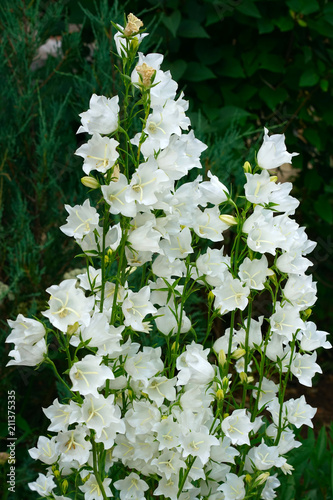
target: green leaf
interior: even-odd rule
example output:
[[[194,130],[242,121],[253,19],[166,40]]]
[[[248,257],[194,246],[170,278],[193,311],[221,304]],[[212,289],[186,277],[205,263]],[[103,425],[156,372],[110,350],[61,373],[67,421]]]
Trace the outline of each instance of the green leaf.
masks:
[[[271,88],[266,86],[262,88],[259,92],[260,96],[270,109],[274,110],[278,104],[279,104],[287,99],[288,95],[288,93],[285,88],[281,87],[274,89]]]
[[[216,72],[220,75],[236,78],[245,78],[245,74],[241,64],[239,60],[235,58],[230,57],[222,60]]]
[[[329,87],[329,83],[328,80],[324,79],[323,78],[320,82],[320,86],[323,91],[326,92],[327,92]]]
[[[224,106],[220,111],[220,117],[218,123],[221,128],[226,128],[232,124],[238,123],[244,124],[247,118],[253,115],[246,111],[246,110],[236,106]]]
[[[307,68],[302,74],[300,78],[299,85],[300,86],[302,87],[313,86],[317,84],[319,80],[319,75],[315,73],[315,69],[313,68]]]
[[[216,78],[216,76],[209,68],[204,65],[200,63],[195,62],[191,62],[187,64],[187,69],[183,77],[185,80],[197,82],[206,80]]]
[[[311,14],[318,11],[320,8],[319,4],[318,4],[317,0],[288,0],[286,4],[290,7],[289,8],[298,13],[300,13],[306,15]]]
[[[283,73],[285,68],[284,67],[284,60],[282,56],[277,54],[266,53],[262,53],[259,58],[259,68],[265,69],[276,73]]]
[[[171,73],[174,80],[177,81],[183,76],[185,72],[187,67],[187,63],[183,60],[179,59],[171,63],[168,63],[166,67]]]
[[[197,21],[187,19],[189,20],[184,20],[182,21],[179,29],[178,36],[186,38],[210,38],[209,34],[206,31]]]
[[[258,19],[258,24],[259,34],[269,33],[273,31],[274,29],[274,25],[271,19],[265,18],[262,18]]]
[[[318,199],[319,200],[315,201],[314,206],[316,212],[321,218],[322,219],[332,225],[333,221],[333,213],[332,206],[330,203],[330,198],[325,195],[321,195]]]
[[[31,428],[26,420],[19,414],[16,417],[16,423],[19,428],[24,431],[30,433],[32,432]]]
[[[181,14],[179,10],[175,10],[170,16],[162,16],[162,20],[163,24],[167,27],[174,37],[176,37],[176,34],[181,21]]]
[[[322,427],[319,433],[316,448],[316,453],[318,461],[318,465],[319,464],[323,461],[325,452],[326,450],[327,442],[326,435],[326,431],[325,427]]]
[[[281,32],[284,32],[292,30],[294,27],[294,23],[290,15],[286,15],[288,16],[283,16],[275,20],[274,19],[274,24],[279,28]]]
[[[251,17],[258,18],[258,19],[262,17],[259,10],[258,9],[254,2],[250,1],[245,1],[247,2],[243,2],[235,8],[241,13]]]

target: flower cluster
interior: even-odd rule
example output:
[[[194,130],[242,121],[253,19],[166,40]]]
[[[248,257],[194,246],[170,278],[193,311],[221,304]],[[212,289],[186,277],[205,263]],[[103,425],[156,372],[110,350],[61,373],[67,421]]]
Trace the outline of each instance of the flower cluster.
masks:
[[[279,472],[292,473],[286,454],[302,444],[295,439],[294,427],[311,426],[315,411],[303,398],[284,400],[287,381],[293,374],[304,386],[311,386],[314,374],[322,371],[316,361],[316,349],[332,347],[310,318],[310,307],[316,302],[316,285],[306,273],[311,263],[305,256],[316,246],[292,217],[299,203],[290,194],[292,183],[281,183],[268,171],[290,161],[296,153],[287,153],[283,135],[269,135],[266,129],[255,167],[245,164],[245,195],[237,205],[226,187],[210,172],[190,182],[186,179],[189,170],[201,168],[200,155],[207,148],[189,129],[188,104],[169,71],[160,70],[164,55],[136,53],[145,33],[141,33],[142,22],[130,13],[126,28],[116,25],[115,45],[122,63],[123,95],[110,97],[92,95],[88,110],[82,113],[79,131],[92,135],[75,153],[83,158],[84,184],[99,191],[99,211],[87,200],[81,205],[65,206],[68,216],[61,230],[79,244],[87,259],[86,272],[46,289],[50,296],[47,309],[41,313],[50,323],[19,317],[9,323],[13,330],[6,341],[16,344],[8,364],[32,366],[49,363],[69,396],[44,409],[53,436],[41,436],[29,455],[47,465],[47,472],[28,486],[41,496],[58,500],[69,500],[79,493],[86,500],[100,500],[119,495],[122,500],[151,498],[237,500],[252,496],[269,500],[275,498]],[[191,319],[191,297],[194,292],[206,300],[207,330],[200,340]],[[70,367],[62,377],[48,352],[49,337],[55,338]],[[213,333],[214,320],[223,316],[228,325],[216,339]],[[222,247],[226,231],[234,239],[229,256]],[[139,112],[143,127],[132,132]],[[138,97],[134,103],[128,98],[133,93]],[[251,314],[259,308],[261,315]]]

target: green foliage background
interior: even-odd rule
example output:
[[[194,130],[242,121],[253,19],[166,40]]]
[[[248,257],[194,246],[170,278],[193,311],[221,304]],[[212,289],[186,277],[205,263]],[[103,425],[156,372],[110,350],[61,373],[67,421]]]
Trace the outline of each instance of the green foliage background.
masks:
[[[333,249],[332,233],[333,101],[332,84],[333,64],[333,4],[328,0],[182,0],[116,2],[104,0],[72,0],[60,2],[49,0],[2,0],[0,8],[1,42],[0,46],[1,106],[3,118],[0,124],[0,280],[5,286],[0,286],[1,354],[5,365],[10,346],[3,344],[8,331],[5,318],[15,318],[19,312],[30,316],[45,308],[46,288],[61,281],[65,272],[85,264],[74,258],[77,248],[58,229],[66,220],[65,206],[83,202],[87,192],[80,182],[82,161],[72,154],[85,139],[75,134],[79,124],[78,114],[87,109],[91,94],[116,95],[118,87],[114,66],[116,59],[112,52],[112,34],[110,19],[123,25],[123,14],[131,12],[142,17],[150,35],[142,44],[142,51],[158,51],[166,55],[163,69],[169,69],[190,102],[190,116],[197,136],[210,145],[203,159],[205,170],[212,169],[227,185],[232,182],[237,190],[243,181],[242,163],[253,158],[253,150],[259,148],[264,125],[277,133],[285,133],[288,150],[301,153],[292,160],[296,171],[295,194],[302,202],[296,216],[299,224],[307,226],[308,236],[319,243],[312,256],[314,278],[318,283],[318,299],[313,318],[321,330],[332,330],[332,312],[330,295],[333,285],[332,255]],[[25,485],[36,478],[38,465],[27,456],[27,449],[35,446],[36,436],[47,431],[39,405],[48,406],[57,395],[57,387],[47,368],[38,377],[31,368],[4,368],[1,378],[3,415],[7,415],[6,398],[7,390],[17,390],[17,428],[18,435],[17,494],[8,498],[36,498]],[[322,479],[320,496],[314,497],[306,480],[302,493],[297,488],[297,498],[332,498],[332,471]],[[61,49],[42,63],[36,59],[37,49],[51,37],[61,39]],[[333,355],[326,353],[321,362],[324,372],[328,370]],[[8,434],[6,418],[1,425],[1,436]],[[6,471],[2,469],[4,484]]]

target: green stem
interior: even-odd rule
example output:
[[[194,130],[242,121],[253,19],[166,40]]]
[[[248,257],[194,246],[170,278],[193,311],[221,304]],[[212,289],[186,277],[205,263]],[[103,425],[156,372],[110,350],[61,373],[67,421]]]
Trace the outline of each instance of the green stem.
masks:
[[[93,466],[94,474],[96,478],[97,482],[102,494],[104,500],[108,500],[108,498],[105,492],[103,484],[97,466],[97,453],[96,444],[94,440],[92,433],[91,435],[91,440],[93,451]]]

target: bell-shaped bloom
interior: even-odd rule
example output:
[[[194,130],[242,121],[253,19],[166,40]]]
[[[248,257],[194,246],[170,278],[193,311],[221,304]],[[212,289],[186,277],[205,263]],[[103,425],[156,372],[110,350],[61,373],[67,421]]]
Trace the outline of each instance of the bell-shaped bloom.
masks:
[[[111,181],[109,185],[103,185],[101,188],[105,201],[110,205],[110,213],[115,214],[121,214],[128,217],[135,217],[137,212],[136,204],[134,200],[130,202],[125,199],[126,192],[128,188],[128,183],[127,179],[124,174],[120,173],[117,181],[115,182]]]
[[[41,473],[39,473],[38,478],[35,482],[29,483],[28,484],[30,490],[35,491],[41,496],[43,497],[47,497],[51,494],[53,489],[56,488],[56,484],[54,481],[54,477],[53,475],[47,476]]]
[[[93,94],[90,100],[89,107],[87,111],[80,114],[82,124],[76,133],[87,132],[90,134],[110,134],[116,131],[118,127],[119,97],[115,96],[111,98],[107,98],[104,96],[100,96]]]
[[[249,433],[255,428],[255,423],[251,422],[247,412],[245,409],[234,410],[231,415],[223,419],[221,424],[222,430],[226,436],[230,438],[233,445],[239,445],[246,444],[250,445],[249,437]]]
[[[27,345],[32,345],[39,341],[45,336],[46,332],[44,325],[40,322],[34,319],[26,318],[20,313],[14,321],[8,319],[8,323],[12,331],[5,341],[14,343],[18,345],[20,344]]]
[[[315,373],[322,373],[322,369],[320,367],[316,362],[317,357],[317,353],[313,352],[311,355],[307,354],[303,354],[297,353],[292,361],[290,369],[294,376],[296,376],[301,384],[308,387],[312,387],[312,379]]]
[[[119,491],[120,499],[123,500],[144,500],[145,496],[144,492],[148,490],[148,484],[138,476],[139,475],[133,472],[132,471],[125,479],[114,482],[114,487]]]
[[[288,153],[286,147],[285,142],[285,138],[284,134],[274,134],[271,136],[268,135],[268,129],[264,129],[265,135],[264,133],[263,143],[257,154],[257,161],[259,166],[264,169],[274,169],[286,163],[291,163],[292,157],[297,155],[300,153]]]
[[[225,314],[226,312],[235,310],[236,309],[244,310],[247,305],[248,301],[248,297],[250,294],[250,288],[247,286],[242,284],[240,280],[236,279],[233,279],[231,275],[228,275],[223,283],[220,287],[214,289],[213,292],[216,298],[215,297],[214,307],[221,309],[221,314]]]
[[[44,436],[40,436],[37,443],[37,447],[30,449],[29,452],[30,456],[34,459],[39,460],[46,464],[51,465],[56,462],[59,455],[59,453],[56,447],[56,436],[50,439]]]
[[[96,133],[92,137],[87,143],[82,145],[76,150],[75,154],[82,157],[84,159],[83,170],[88,176],[91,170],[96,170],[101,173],[106,173],[114,164],[120,155],[116,149],[119,144],[115,139],[101,136],[100,134]]]
[[[85,297],[84,292],[76,286],[77,279],[63,280],[59,286],[53,285],[46,290],[51,296],[49,302],[49,309],[41,313],[48,318],[52,325],[63,332],[67,331],[68,326],[75,324],[76,322],[80,325],[88,326],[94,304],[94,297]]]
[[[33,344],[25,344],[21,343],[16,345],[14,349],[10,351],[8,355],[13,358],[8,362],[6,366],[16,365],[21,366],[35,366],[39,364],[44,360],[44,356],[47,352],[47,347],[44,337],[42,339],[32,345]]]
[[[186,351],[184,352],[177,358],[176,365],[179,372],[177,376],[178,380],[177,385],[184,385],[190,382],[196,384],[208,384],[213,379],[215,372],[213,367],[207,359],[209,349],[203,349],[203,346],[192,341],[192,344],[186,346]]]
[[[90,394],[96,397],[99,395],[98,390],[99,388],[103,387],[106,381],[114,379],[113,371],[108,366],[101,364],[102,360],[102,357],[89,354],[84,357],[81,361],[75,362],[69,372],[69,376],[72,382],[72,391],[78,391],[82,395]]]
[[[103,500],[103,496],[100,489],[100,486],[94,474],[90,473],[89,477],[79,489],[84,493],[84,500]],[[111,498],[113,496],[111,490],[109,486],[111,482],[111,478],[105,478],[102,482],[105,493],[107,496],[107,498]]]
[[[242,282],[246,283],[246,285],[252,289],[259,290],[263,290],[267,277],[274,274],[274,272],[268,268],[268,262],[266,256],[262,255],[261,259],[256,259],[250,260],[247,256],[239,267],[239,276]]]
[[[223,484],[218,487],[218,491],[222,491],[224,495],[224,500],[241,500],[245,497],[246,493],[244,483],[244,475],[240,476],[232,473],[226,473],[226,480]]]
[[[156,313],[156,309],[150,301],[150,289],[148,285],[136,293],[129,290],[127,296],[122,305],[122,310],[125,317],[124,322],[125,326],[131,326],[133,330],[140,331],[146,331],[145,325],[143,323],[144,318],[148,314],[152,314]]]
[[[73,207],[65,204],[65,208],[69,215],[66,219],[67,223],[59,228],[61,231],[68,236],[73,237],[80,239],[91,231],[97,228],[99,220],[99,216],[96,209],[90,206],[90,202],[88,198],[82,205],[76,205]]]

